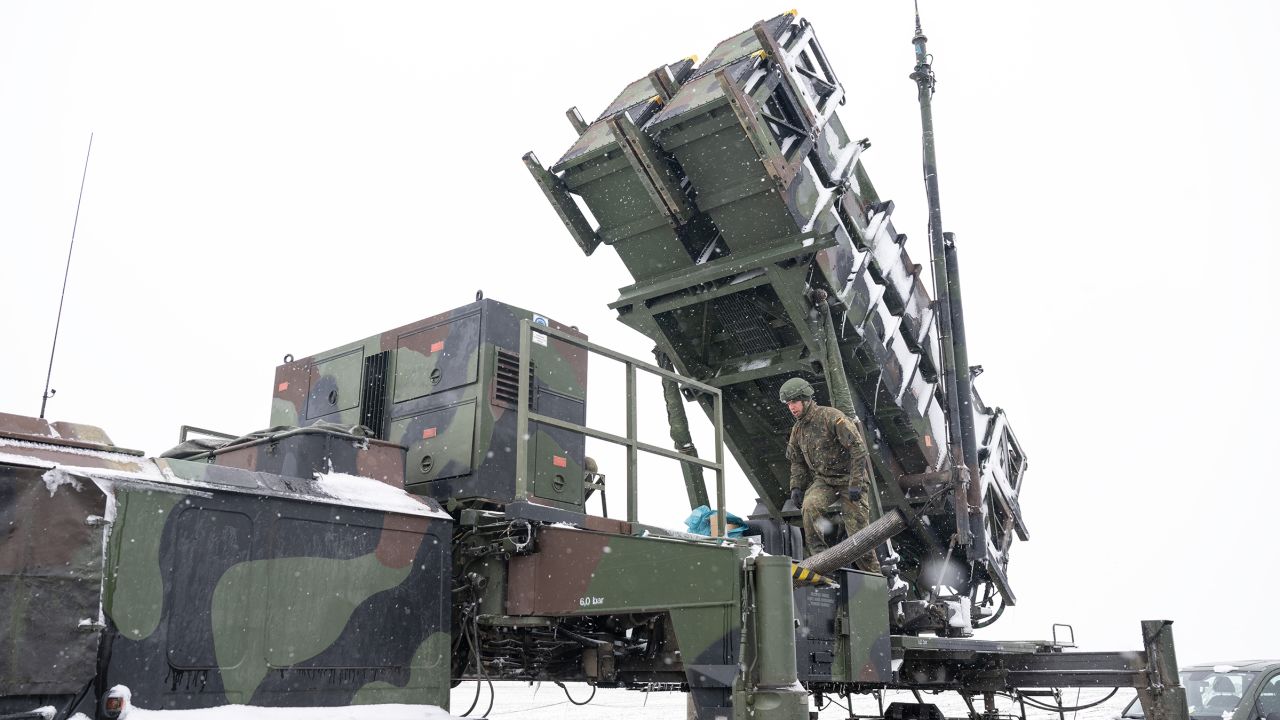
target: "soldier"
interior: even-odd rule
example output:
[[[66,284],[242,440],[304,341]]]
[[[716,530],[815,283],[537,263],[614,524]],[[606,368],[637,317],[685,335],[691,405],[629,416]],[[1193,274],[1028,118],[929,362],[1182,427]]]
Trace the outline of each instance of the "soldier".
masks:
[[[814,399],[814,388],[802,378],[791,378],[782,385],[779,396],[796,420],[787,446],[787,456],[791,464],[790,483],[792,504],[802,509],[802,522],[806,545],[811,556],[829,547],[819,526],[831,506],[838,503],[848,535],[852,535],[869,523],[869,479],[866,466],[866,445],[856,423],[836,408],[818,405]],[[879,562],[874,552],[870,552],[855,562],[861,570],[879,572]]]

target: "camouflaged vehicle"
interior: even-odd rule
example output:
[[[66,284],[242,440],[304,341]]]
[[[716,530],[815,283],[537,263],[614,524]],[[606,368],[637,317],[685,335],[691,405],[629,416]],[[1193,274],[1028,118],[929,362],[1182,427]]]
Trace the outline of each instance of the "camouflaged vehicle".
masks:
[[[101,429],[0,415],[0,492],[5,496],[0,591],[6,624],[0,678],[4,711],[48,705],[109,719],[113,687],[127,686],[132,705],[150,709],[211,707],[231,703],[303,707],[365,703],[446,704],[450,684],[463,680],[579,681],[602,687],[685,689],[696,718],[807,718],[810,693],[840,695],[902,686],[986,696],[1045,683],[1137,686],[1156,717],[1181,718],[1165,708],[1177,685],[1152,690],[1153,678],[1174,657],[1168,623],[1144,623],[1145,653],[1072,654],[1059,644],[893,634],[886,577],[839,567],[824,585],[793,586],[799,530],[782,518],[752,518],[749,538],[700,537],[638,522],[636,462],[627,463],[625,520],[585,513],[584,498],[598,484],[589,462],[578,454],[586,436],[710,469],[723,490],[724,455],[717,441],[712,461],[639,441],[634,423],[619,437],[549,413],[578,417],[585,411],[587,354],[625,363],[633,418],[636,373],[653,373],[711,404],[713,418],[723,417],[721,390],[592,344],[572,328],[527,311],[486,300],[278,367],[272,418],[293,413],[299,422],[236,438],[191,440],[154,459],[113,445]],[[932,706],[891,709],[890,716],[930,716]],[[346,425],[354,416],[382,428]],[[346,391],[358,393],[354,407],[344,407]],[[344,378],[341,366],[362,368]]]
[[[409,495],[402,490],[403,448],[329,427],[285,430],[183,457],[146,458],[141,452],[116,447],[100,428],[0,414],[0,713],[51,705],[98,716],[110,687],[127,685],[137,705],[151,709],[204,707],[228,704],[305,706],[392,702],[447,705],[450,632],[448,587],[452,520],[433,500]]]
[[[777,518],[789,491],[789,464],[785,450],[792,417],[776,399],[782,382],[799,375],[812,381],[822,404],[837,404],[866,427],[874,465],[873,515],[894,509],[921,516],[881,551],[881,559],[914,591],[896,600],[894,629],[962,635],[990,623],[1017,598],[1006,573],[1013,542],[1029,538],[1018,500],[1028,462],[1003,410],[985,405],[974,390],[963,391],[974,460],[957,462],[949,448],[961,449],[961,433],[951,431],[943,384],[948,368],[939,310],[893,224],[893,202],[881,199],[859,159],[870,143],[851,134],[837,112],[845,94],[808,22],[791,12],[766,20],[719,43],[700,64],[688,59],[661,66],[631,83],[591,124],[575,123],[580,137],[548,171],[529,153],[524,160],[578,245],[590,256],[601,245],[612,246],[636,280],[611,304],[621,322],[650,337],[678,371],[724,391],[726,443],[758,492],[762,512]],[[965,558],[954,601],[925,602],[926,576],[956,552]],[[577,204],[584,204],[600,224],[592,228]],[[934,497],[950,485],[957,489],[941,503]]]
[[[620,319],[658,344],[654,363],[623,356],[538,313],[486,299],[277,367],[268,431],[189,440],[156,459],[116,446],[97,428],[0,414],[0,643],[0,710],[25,710],[44,703],[106,719],[119,711],[117,685],[142,709],[195,708],[234,703],[296,707],[378,703],[446,704],[449,685],[463,680],[578,681],[601,687],[682,689],[697,720],[806,720],[812,698],[894,688],[960,692],[975,718],[994,718],[997,692],[1027,698],[1066,686],[1135,687],[1150,718],[1187,720],[1169,621],[1144,621],[1141,652],[1076,654],[1060,641],[987,641],[971,636],[1015,599],[1008,580],[1009,547],[1026,533],[1016,501],[1027,463],[1001,411],[984,405],[969,387],[953,242],[935,255],[936,300],[931,299],[858,158],[868,144],[852,140],[835,111],[843,93],[808,22],[787,12],[721,42],[704,62],[681,59],[632,82],[593,124],[570,113],[580,139],[549,171],[530,154],[525,162],[584,253],[612,245],[637,280],[614,304]],[[816,381],[821,399],[860,419],[875,442],[875,521],[823,554],[805,559],[795,511],[786,507],[788,418],[776,394],[781,381],[798,374]],[[724,518],[726,445],[760,496],[744,537],[705,537],[645,524],[638,516],[641,453],[680,461],[690,505],[709,504]],[[586,426],[589,368],[595,355],[623,365],[627,422],[622,435]],[[585,500],[604,486],[598,468],[584,453],[588,438],[624,448],[625,514],[589,514]],[[637,378],[642,372],[660,378],[674,448],[639,440]],[[692,444],[684,405],[690,401],[706,411],[715,437],[704,458]],[[938,708],[921,702],[885,708],[894,720],[938,718]],[[854,571],[841,558],[875,547],[882,573]],[[929,569],[953,558],[963,575],[942,586]],[[927,55],[918,31],[916,76],[926,103]],[[588,222],[574,195],[600,223]]]

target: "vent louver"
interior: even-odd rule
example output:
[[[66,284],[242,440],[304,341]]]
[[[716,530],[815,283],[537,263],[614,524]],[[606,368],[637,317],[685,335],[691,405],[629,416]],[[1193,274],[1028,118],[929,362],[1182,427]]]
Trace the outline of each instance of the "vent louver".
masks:
[[[517,406],[519,386],[519,355],[501,348],[495,348],[496,352],[493,390],[493,404],[513,409]],[[532,362],[529,369],[529,385],[531,390],[529,401],[530,408],[534,407],[533,399],[535,386],[534,381],[534,370]]]
[[[390,355],[389,350],[365,358],[361,397],[361,424],[369,428],[376,438],[385,439],[387,388],[387,372]]]

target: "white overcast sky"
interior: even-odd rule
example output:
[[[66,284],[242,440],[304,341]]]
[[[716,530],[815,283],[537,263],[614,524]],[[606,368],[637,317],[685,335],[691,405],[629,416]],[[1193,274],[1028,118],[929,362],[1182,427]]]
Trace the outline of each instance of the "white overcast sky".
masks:
[[[284,354],[307,355],[468,302],[476,291],[578,325],[603,344],[643,357],[651,344],[616,322],[606,306],[630,280],[611,249],[582,256],[519,161],[527,149],[553,163],[575,137],[562,112],[573,104],[593,118],[627,82],[664,62],[709,51],[716,42],[787,7],[744,1],[550,4],[238,2],[174,3],[7,2],[0,4],[0,411],[37,415],[86,144],[96,132],[54,371],[50,418],[99,424],[120,444],[157,454],[174,443],[180,423],[245,432],[268,424],[273,370]],[[1182,662],[1280,655],[1280,627],[1269,614],[1280,590],[1274,356],[1277,250],[1277,4],[1266,2],[924,2],[922,10],[939,83],[935,101],[944,225],[959,236],[971,361],[986,367],[978,386],[989,403],[1005,407],[1031,461],[1022,502],[1033,541],[1015,546],[1010,573],[1020,601],[984,637],[1044,638],[1054,622],[1072,623],[1086,649],[1137,649],[1140,618],[1173,618]],[[927,261],[909,1],[847,1],[803,6],[849,95],[841,114],[853,134],[873,141],[864,159],[918,263]],[[642,516],[678,523],[684,492],[670,475],[648,481]],[[591,385],[596,404],[619,390],[601,371]],[[739,479],[729,508],[749,513],[752,494]]]

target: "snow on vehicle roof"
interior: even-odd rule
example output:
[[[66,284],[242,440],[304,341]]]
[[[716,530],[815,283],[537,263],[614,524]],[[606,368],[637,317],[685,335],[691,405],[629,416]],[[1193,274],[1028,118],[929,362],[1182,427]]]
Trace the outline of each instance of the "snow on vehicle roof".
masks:
[[[44,480],[52,495],[63,484],[77,485],[77,479],[106,483],[141,484],[154,489],[182,492],[195,491],[224,491],[278,497],[404,514],[445,519],[450,518],[433,499],[410,494],[401,488],[367,477],[332,472],[318,473],[313,480],[280,477],[273,474],[183,460],[147,458],[107,451],[64,447],[0,437],[0,465],[11,465],[45,470]]]
[[[444,518],[451,517],[428,499],[410,494],[403,490],[383,482],[366,477],[334,472],[315,474],[317,489],[342,503],[402,513]]]

